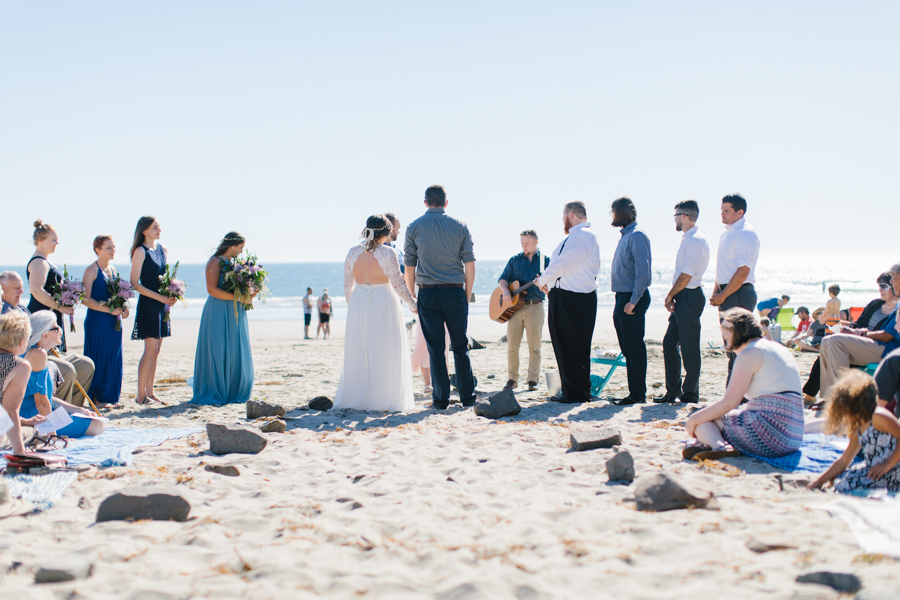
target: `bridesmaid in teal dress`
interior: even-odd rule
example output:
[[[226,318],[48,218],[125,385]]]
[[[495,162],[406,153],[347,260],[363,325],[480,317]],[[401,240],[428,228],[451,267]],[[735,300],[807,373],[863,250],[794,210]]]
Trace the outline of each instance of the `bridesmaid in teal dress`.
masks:
[[[87,293],[82,302],[88,310],[84,323],[84,355],[92,359],[95,367],[94,377],[88,393],[97,405],[117,404],[120,398],[123,375],[123,334],[121,328],[117,329],[118,318],[128,319],[129,314],[128,307],[111,309],[105,304],[109,299],[108,281],[115,278],[118,273],[110,263],[115,258],[115,244],[111,236],[101,235],[94,239],[93,248],[98,260],[86,268],[82,281]]]
[[[239,307],[235,316],[234,295],[222,289],[223,279],[219,261],[232,259],[243,251],[245,238],[236,232],[230,232],[224,238],[217,249],[215,255],[209,259],[205,271],[207,288],[209,296],[203,308],[195,357],[192,403],[218,405],[245,402],[250,399],[254,377],[248,322],[246,311]]]

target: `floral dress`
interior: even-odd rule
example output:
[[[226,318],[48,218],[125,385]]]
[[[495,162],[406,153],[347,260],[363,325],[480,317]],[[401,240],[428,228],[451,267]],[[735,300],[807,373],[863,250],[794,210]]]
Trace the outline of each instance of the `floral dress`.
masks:
[[[847,470],[840,479],[836,486],[836,492],[848,492],[861,489],[886,489],[891,492],[900,491],[900,462],[878,480],[871,479],[868,475],[869,469],[873,466],[886,460],[894,451],[897,445],[897,439],[889,433],[879,431],[870,423],[866,430],[858,436],[865,461],[865,465],[856,468]]]

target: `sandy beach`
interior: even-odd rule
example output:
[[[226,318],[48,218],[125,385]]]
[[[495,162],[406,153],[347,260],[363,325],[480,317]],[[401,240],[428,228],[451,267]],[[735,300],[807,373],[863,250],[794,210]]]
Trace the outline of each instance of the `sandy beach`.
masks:
[[[543,380],[539,392],[516,394],[524,410],[516,416],[492,422],[454,404],[445,415],[425,409],[431,399],[418,395],[415,412],[399,414],[309,410],[307,403],[317,395],[333,396],[342,370],[342,322],[335,322],[333,340],[303,340],[301,322],[251,322],[256,378],[254,396],[286,407],[288,432],[267,434],[269,445],[260,455],[210,455],[205,432],[140,450],[132,465],[84,472],[52,509],[35,515],[0,520],[0,598],[109,598],[126,599],[351,597],[469,599],[492,598],[708,598],[720,593],[732,598],[837,598],[838,593],[828,587],[794,582],[801,573],[828,570],[858,574],[865,585],[858,598],[896,598],[900,575],[896,560],[865,553],[844,521],[815,508],[833,496],[778,483],[782,472],[754,459],[738,458],[700,464],[681,460],[682,422],[691,409],[670,405],[614,406],[603,400],[577,406],[547,402]],[[110,412],[112,427],[163,428],[246,422],[244,404],[218,407],[192,405],[186,379],[191,376],[198,321],[174,321],[174,338],[165,342],[159,364],[157,395],[172,406],[142,409],[131,401],[141,344],[125,341],[126,360],[123,407]],[[634,459],[637,477],[664,470],[714,491],[719,510],[636,511],[633,485],[609,483],[604,464],[617,450],[572,451],[569,434],[602,425],[617,428]],[[141,485],[176,486],[192,505],[188,522],[94,522],[101,500],[124,487]],[[487,347],[470,353],[481,392],[499,391],[506,379],[505,327],[480,317],[471,319],[470,333]],[[95,566],[91,578],[65,583],[34,585],[34,571],[48,559],[71,554],[89,557]],[[662,340],[666,313],[650,312],[648,319],[650,393],[663,392]],[[713,402],[723,394],[727,361],[720,351],[706,348],[700,396]],[[611,317],[599,314],[595,345],[615,349]],[[704,341],[718,341],[715,311],[704,314]],[[602,396],[622,397],[625,370],[619,370]],[[234,465],[242,475],[228,478],[205,470],[205,464]],[[748,548],[754,540],[787,548],[759,553]],[[544,367],[554,366],[552,347],[544,332]],[[804,378],[815,357],[803,354],[797,360]],[[77,352],[80,334],[69,337]]]

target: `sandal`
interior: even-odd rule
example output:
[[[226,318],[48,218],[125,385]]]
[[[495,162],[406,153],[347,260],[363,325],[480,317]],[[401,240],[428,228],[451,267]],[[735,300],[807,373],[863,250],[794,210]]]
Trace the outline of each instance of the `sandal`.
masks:
[[[711,450],[709,447],[701,444],[698,444],[686,447],[682,452],[682,457],[686,460],[690,460],[699,453],[703,452],[707,452]]]
[[[728,446],[723,446],[722,449],[716,450],[701,451],[693,456],[692,460],[700,462],[706,460],[716,460],[727,457],[735,457],[740,455],[740,452]]]

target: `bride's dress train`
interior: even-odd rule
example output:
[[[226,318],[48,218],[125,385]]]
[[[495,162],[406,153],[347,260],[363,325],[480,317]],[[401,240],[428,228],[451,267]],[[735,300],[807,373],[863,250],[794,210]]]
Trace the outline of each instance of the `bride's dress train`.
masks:
[[[369,285],[355,284],[352,267],[365,250],[363,246],[357,246],[350,251],[345,262],[344,277],[344,292],[348,305],[348,314],[346,324],[343,368],[335,398],[334,408],[347,408],[378,411],[408,411],[414,408],[412,373],[406,330],[403,324],[400,297],[413,309],[415,304],[400,273],[396,254],[387,246],[378,246],[373,251],[377,262],[391,283]]]

